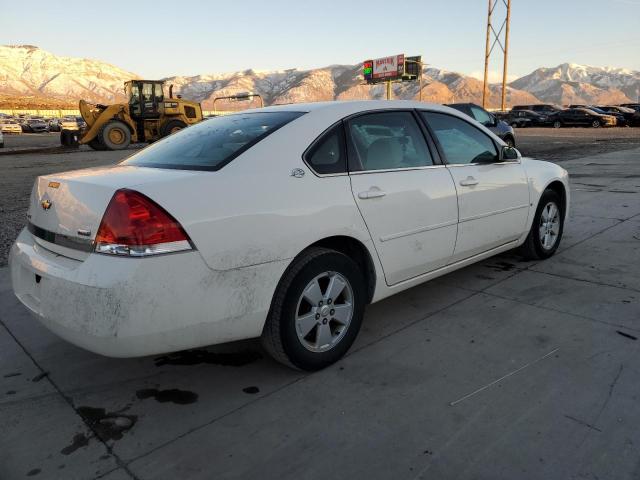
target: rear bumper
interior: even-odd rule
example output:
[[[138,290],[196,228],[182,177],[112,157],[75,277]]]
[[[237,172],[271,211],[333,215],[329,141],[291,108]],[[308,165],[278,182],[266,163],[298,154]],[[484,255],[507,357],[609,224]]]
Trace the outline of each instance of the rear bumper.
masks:
[[[213,271],[208,268],[197,251],[139,259],[111,257],[107,255],[91,254],[83,262],[58,255],[40,246],[27,230],[23,230],[13,246],[9,258],[13,288],[16,296],[42,324],[62,338],[80,347],[103,355],[117,357],[132,357],[163,353],[259,336],[266,318],[275,286],[286,266],[284,261],[226,271]]]

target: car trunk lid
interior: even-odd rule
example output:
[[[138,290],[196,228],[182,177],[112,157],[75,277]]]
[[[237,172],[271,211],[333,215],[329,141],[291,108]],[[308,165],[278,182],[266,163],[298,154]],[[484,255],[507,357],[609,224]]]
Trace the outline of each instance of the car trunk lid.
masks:
[[[135,188],[136,186],[190,176],[199,172],[127,166],[86,169],[38,177],[32,191],[28,213],[29,229],[39,245],[61,255],[83,261],[93,250],[93,242],[107,206],[116,191],[122,188]]]

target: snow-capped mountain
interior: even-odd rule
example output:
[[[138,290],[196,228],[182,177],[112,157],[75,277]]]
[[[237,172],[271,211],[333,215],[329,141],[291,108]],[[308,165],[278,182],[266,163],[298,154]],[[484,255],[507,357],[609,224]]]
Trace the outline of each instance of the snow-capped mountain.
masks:
[[[244,91],[252,91],[258,93],[263,97],[266,104],[275,104],[330,100],[377,99],[385,98],[385,85],[368,86],[364,84],[360,74],[362,65],[358,65],[335,65],[323,68],[308,70],[299,70],[295,69],[272,72],[258,72],[250,70],[228,74],[212,75],[203,75],[192,77],[173,77],[166,80],[175,85],[176,90],[186,98],[191,98],[201,102],[205,110],[212,109],[214,97],[225,96]],[[422,91],[422,101],[441,103],[480,101],[482,96],[482,82],[471,77],[434,68],[429,68],[424,71]],[[393,97],[401,99],[419,99],[420,86],[418,82],[392,84]],[[528,103],[538,101],[532,94],[509,87],[507,97],[509,103]],[[498,106],[500,99],[499,86],[491,86],[491,106]],[[234,104],[216,105],[221,109],[234,109]]]
[[[635,101],[640,93],[640,72],[622,68],[596,67],[569,63],[565,63],[556,67],[550,68],[540,68],[525,76],[510,83],[512,87],[530,92],[543,101],[560,104],[582,103],[593,104],[619,103]]]
[[[140,76],[97,60],[58,56],[33,46],[0,46],[0,107],[39,108],[61,104],[74,105],[81,99],[102,103],[110,103],[123,100],[123,82]],[[260,93],[266,104],[292,103],[328,100],[367,99],[380,99],[385,97],[385,85],[368,86],[363,83],[361,72],[362,64],[354,65],[334,65],[310,70],[254,71],[212,74],[189,77],[180,76],[167,78],[167,82],[174,84],[174,91],[188,98],[202,102],[205,110],[211,110],[216,97],[247,91]],[[616,103],[635,100],[640,84],[640,73],[628,70],[564,64],[554,68],[541,68],[511,83],[507,91],[507,105],[535,103],[541,101],[561,104],[574,103]],[[482,81],[462,74],[435,68],[426,68],[423,73],[422,100],[437,103],[482,102]],[[420,86],[417,81],[392,85],[394,99],[419,99]],[[500,102],[500,85],[490,85],[489,107],[498,107]],[[216,107],[224,110],[246,108],[246,104],[221,103]]]
[[[127,79],[138,78],[137,75],[101,61],[70,57],[58,56],[34,46],[22,45],[18,46],[0,46],[0,94],[22,98],[31,97],[34,103],[52,101],[71,101],[75,103],[81,98],[96,102],[110,102],[119,101],[124,98],[123,81]]]

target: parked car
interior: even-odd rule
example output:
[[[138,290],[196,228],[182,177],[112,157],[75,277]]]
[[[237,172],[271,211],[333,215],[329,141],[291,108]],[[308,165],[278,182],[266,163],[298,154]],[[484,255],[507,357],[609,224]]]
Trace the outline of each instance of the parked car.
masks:
[[[545,126],[550,124],[548,115],[535,112],[531,110],[512,110],[502,119],[513,127],[538,127]]]
[[[30,133],[42,133],[48,131],[48,126],[43,120],[39,119],[26,119],[21,123],[22,131]]]
[[[556,129],[565,126],[590,126],[596,128],[603,126],[615,126],[616,122],[616,118],[612,116],[600,114],[585,108],[570,108],[555,113],[548,118]]]
[[[620,104],[619,106],[633,109],[640,112],[640,103],[627,103],[623,104]]]
[[[48,122],[49,130],[49,131],[54,132],[59,132],[60,130],[60,124],[62,120],[63,119],[57,118],[53,118]]]
[[[527,110],[535,112],[544,115],[548,116],[562,110],[562,109],[554,105],[550,104],[533,104],[531,105],[518,105],[512,107],[512,111],[521,110]]]
[[[515,147],[516,145],[516,137],[513,128],[505,122],[497,118],[489,112],[477,105],[472,103],[457,103],[453,104],[447,104],[446,106],[453,108],[466,114],[488,128],[510,146]]]
[[[145,148],[118,165],[42,176],[35,181],[28,212],[29,222],[12,247],[9,261],[14,292],[19,300],[49,329],[78,346],[109,356],[126,357],[148,355],[260,336],[267,350],[279,361],[308,371],[323,368],[341,358],[351,346],[361,326],[365,305],[517,246],[527,258],[546,259],[558,249],[569,207],[568,172],[556,164],[527,159],[482,125],[452,108],[415,102],[358,101],[281,105],[214,118],[183,130]]]
[[[598,108],[606,113],[619,114],[623,116],[627,125],[636,126],[640,125],[640,112],[628,107],[612,106],[599,106]]]
[[[615,126],[626,126],[627,122],[625,118],[622,114],[615,112],[610,113],[603,110],[593,105],[569,105],[568,109],[569,108],[583,108],[602,115],[608,115],[616,118]]]
[[[78,116],[73,116],[69,117],[64,117],[60,123],[60,130],[82,130],[86,127],[86,123],[83,118],[84,117]]]
[[[22,134],[22,128],[20,124],[16,120],[2,119],[0,122],[0,131],[5,134]]]

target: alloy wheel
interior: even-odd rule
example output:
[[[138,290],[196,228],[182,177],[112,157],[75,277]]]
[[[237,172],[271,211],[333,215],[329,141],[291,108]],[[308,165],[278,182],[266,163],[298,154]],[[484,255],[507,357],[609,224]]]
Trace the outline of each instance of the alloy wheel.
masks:
[[[550,202],[545,205],[541,213],[539,228],[539,236],[542,247],[546,250],[552,249],[556,244],[560,230],[560,211],[555,202]]]
[[[342,340],[352,320],[354,309],[353,301],[354,299],[352,287],[344,276],[337,272],[327,271],[313,278],[303,290],[297,303],[295,323],[297,336],[302,345],[308,350],[314,352],[324,352],[330,350]]]

